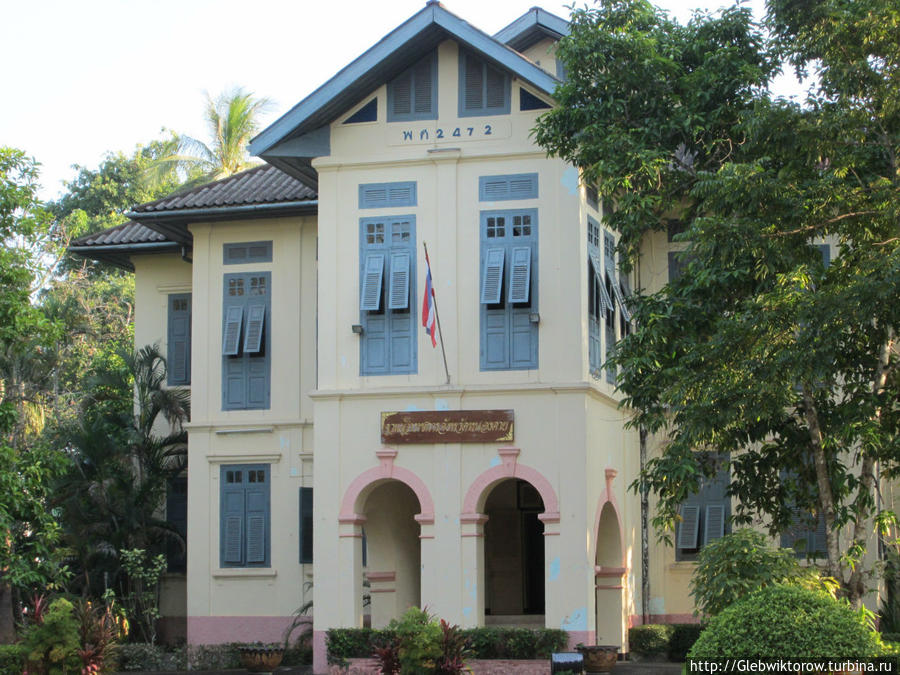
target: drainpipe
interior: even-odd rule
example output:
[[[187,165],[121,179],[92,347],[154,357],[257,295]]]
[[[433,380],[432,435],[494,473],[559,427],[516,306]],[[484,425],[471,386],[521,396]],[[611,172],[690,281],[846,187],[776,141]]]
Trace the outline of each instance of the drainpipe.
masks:
[[[648,508],[648,487],[642,484],[640,494],[641,536],[641,595],[642,623],[645,625],[650,623],[650,608],[649,547]],[[647,431],[642,426],[639,430],[640,442],[640,470],[642,475],[645,468],[647,456]]]

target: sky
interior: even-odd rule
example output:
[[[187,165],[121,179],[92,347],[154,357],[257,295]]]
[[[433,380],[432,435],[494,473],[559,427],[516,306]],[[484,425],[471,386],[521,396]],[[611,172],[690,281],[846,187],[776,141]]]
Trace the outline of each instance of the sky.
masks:
[[[262,119],[263,127],[272,122],[402,22],[424,7],[426,0],[344,0],[337,2],[310,0],[5,0],[0,5],[0,86],[7,102],[0,106],[0,144],[21,149],[41,163],[42,199],[56,199],[76,174],[73,164],[95,169],[109,151],[131,154],[136,146],[161,137],[163,128],[207,140],[202,118],[206,91],[213,96],[237,86],[273,101],[268,114]],[[568,2],[529,0],[443,0],[444,7],[491,35],[537,4],[558,16],[569,17]],[[656,4],[684,23],[696,7],[713,10],[730,3],[719,0],[656,0]],[[748,1],[757,18],[763,13],[763,0]]]

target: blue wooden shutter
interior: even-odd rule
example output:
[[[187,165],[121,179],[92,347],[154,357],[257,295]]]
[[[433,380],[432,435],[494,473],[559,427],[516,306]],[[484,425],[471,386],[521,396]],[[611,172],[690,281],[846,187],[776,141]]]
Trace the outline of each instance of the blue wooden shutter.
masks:
[[[299,562],[303,564],[313,563],[313,488],[309,487],[301,487],[299,491]]]
[[[539,192],[537,172],[528,174],[519,174],[484,176],[479,176],[479,201],[499,201],[537,198]]]
[[[244,555],[244,491],[243,480],[245,472],[241,469],[223,466],[221,476],[220,547],[221,565],[226,566],[240,566],[245,562]],[[240,474],[241,481],[232,483],[226,482],[225,477],[229,470],[234,476]]]
[[[268,538],[267,527],[269,511],[269,500],[268,471],[251,469],[249,473],[261,474],[263,481],[247,482],[246,487],[246,514],[247,548],[246,560],[248,565],[261,565],[267,563]]]
[[[464,54],[464,102],[463,109],[470,111],[480,111],[484,105],[483,91],[484,85],[484,81],[483,64],[481,60],[470,54]]]
[[[482,281],[481,304],[496,304],[500,302],[504,270],[505,248],[489,248],[486,253]]]
[[[725,504],[710,504],[706,506],[705,516],[704,537],[704,545],[715,539],[721,538],[724,534],[725,524]]]
[[[360,310],[367,311],[379,311],[382,292],[382,285],[384,265],[384,253],[371,253],[366,255],[364,269],[360,302]]]
[[[604,314],[614,308],[612,301],[608,294],[604,280],[601,263],[599,257],[595,252],[590,255],[590,263],[599,286],[600,300],[601,309]]]
[[[407,71],[393,80],[391,84],[391,101],[389,121],[395,119],[408,117],[412,112],[412,71]]]
[[[529,298],[531,270],[531,247],[512,247],[510,279],[508,298],[508,302],[513,303],[525,303],[529,302]]]
[[[698,548],[700,507],[696,504],[682,505],[681,512],[682,520],[679,525],[679,529],[677,545],[678,549],[684,549],[693,550]]]
[[[391,257],[389,296],[388,309],[407,309],[409,305],[410,256],[410,251],[392,251]]]
[[[248,316],[244,341],[244,353],[260,353],[262,346],[262,339],[264,330],[265,308],[265,304],[250,304],[248,310]]]
[[[414,85],[414,94],[412,106],[412,111],[416,116],[425,115],[430,115],[433,111],[433,69],[434,57],[430,55],[413,67],[412,72],[412,77]]]
[[[169,294],[168,303],[167,358],[167,381],[170,386],[190,384],[191,294]]]
[[[486,74],[485,81],[485,108],[488,113],[494,112],[501,113],[506,111],[508,107],[507,96],[507,82],[506,75],[501,71],[486,64],[485,67]]]
[[[226,356],[238,356],[243,316],[243,306],[237,305],[233,305],[226,308],[225,319],[223,333],[223,346],[222,353]]]
[[[826,268],[830,266],[831,258],[831,254],[830,245],[826,244],[818,244],[817,247],[821,256],[823,264]]]
[[[361,209],[413,206],[417,206],[417,181],[398,181],[387,183],[374,183],[360,184],[358,189],[359,207]]]

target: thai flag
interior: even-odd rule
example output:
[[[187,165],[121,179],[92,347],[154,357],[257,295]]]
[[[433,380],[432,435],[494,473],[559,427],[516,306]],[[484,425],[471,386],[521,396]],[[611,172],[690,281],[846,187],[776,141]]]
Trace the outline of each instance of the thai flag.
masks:
[[[426,332],[430,334],[433,347],[436,347],[436,313],[434,299],[434,293],[430,265],[430,261],[426,250],[425,254],[426,260],[426,283],[422,309],[422,323],[426,330]]]

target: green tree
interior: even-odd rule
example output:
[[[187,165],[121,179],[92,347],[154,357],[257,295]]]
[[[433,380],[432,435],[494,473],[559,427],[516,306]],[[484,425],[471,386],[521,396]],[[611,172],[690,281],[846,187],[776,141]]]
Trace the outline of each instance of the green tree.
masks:
[[[872,535],[876,465],[887,476],[898,468],[900,423],[897,331],[900,326],[900,210],[898,160],[900,156],[900,15],[893,0],[773,0],[768,7],[772,38],[752,22],[749,9],[735,6],[716,15],[698,14],[683,27],[643,0],[604,0],[597,8],[574,11],[570,35],[558,47],[569,77],[556,91],[560,106],[540,119],[536,138],[549,151],[575,164],[610,204],[606,221],[621,234],[619,249],[627,264],[640,266],[644,237],[675,219],[683,222],[689,249],[685,274],[656,293],[639,291],[632,301],[636,330],[620,344],[611,364],[620,368],[619,388],[634,413],[632,424],[666,439],[660,456],[651,459],[639,481],[659,496],[654,522],[664,534],[678,519],[678,507],[710,469],[696,450],[732,453],[730,493],[739,498],[734,520],[749,524],[762,514],[774,534],[790,527],[797,510],[825,520],[827,544],[826,570],[855,604],[866,591],[866,572],[860,562]],[[818,80],[804,105],[770,97],[767,88],[783,57],[800,69],[815,67]],[[828,266],[814,245],[827,236],[839,244]]]
[[[183,174],[186,184],[191,186],[221,179],[253,166],[247,151],[247,145],[258,130],[260,117],[272,105],[268,98],[255,98],[253,94],[238,87],[222,93],[214,99],[207,93],[204,114],[210,141],[205,142],[186,135],[178,136],[178,147],[169,155],[161,158],[155,163],[156,170],[165,174],[174,170]]]
[[[158,514],[166,493],[168,481],[186,467],[186,435],[181,424],[189,418],[189,393],[182,389],[165,387],[166,362],[154,345],[133,353],[119,354],[89,380],[89,395],[81,402],[81,413],[73,423],[60,429],[58,443],[67,448],[72,460],[71,467],[56,488],[57,503],[61,509],[66,540],[74,553],[76,582],[81,590],[98,595],[104,590],[103,573],[115,580],[121,569],[120,550],[142,549],[152,555],[165,552],[165,543],[178,533]]]
[[[43,402],[32,384],[32,373],[26,372],[33,364],[44,360],[44,353],[56,334],[56,329],[30,301],[38,283],[45,243],[51,239],[52,220],[37,200],[38,165],[21,151],[5,147],[0,147],[0,260],[0,641],[7,642],[14,638],[13,592],[57,583],[65,573],[60,564],[62,552],[58,547],[59,529],[54,514],[48,507],[48,497],[53,481],[63,468],[65,457],[36,442],[27,420],[40,421]]]

